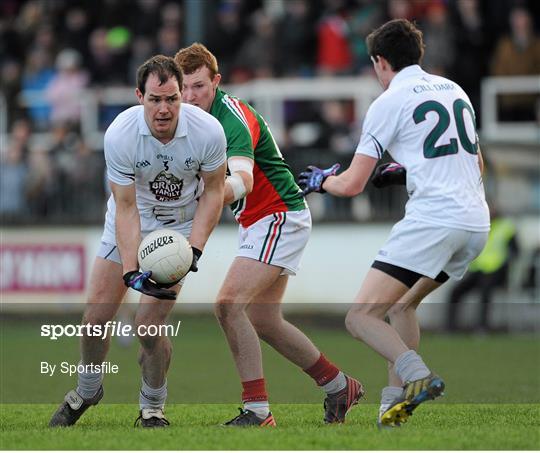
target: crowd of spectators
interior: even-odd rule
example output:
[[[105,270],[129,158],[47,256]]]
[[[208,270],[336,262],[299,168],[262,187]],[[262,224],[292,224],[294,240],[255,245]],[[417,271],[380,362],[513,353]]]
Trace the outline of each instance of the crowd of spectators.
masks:
[[[1,93],[5,101],[10,139],[2,142],[1,194],[0,209],[4,218],[29,214],[50,218],[68,213],[81,203],[90,220],[101,216],[100,207],[104,197],[102,154],[93,152],[80,136],[80,97],[85,88],[133,86],[137,66],[156,52],[173,56],[178,49],[191,43],[186,41],[187,2],[163,0],[2,0],[0,4],[0,71]],[[466,90],[479,113],[480,79],[490,75],[523,75],[540,73],[540,39],[536,33],[534,18],[539,18],[539,3],[531,0],[201,0],[199,6],[205,12],[200,38],[218,57],[224,84],[241,83],[256,78],[313,77],[373,74],[364,39],[370,31],[388,19],[405,17],[416,21],[424,33],[427,48],[424,60],[424,69],[454,79]],[[317,124],[313,140],[304,144],[347,154],[353,151],[358,133],[352,107],[346,102],[337,101],[315,104],[305,108],[307,120]],[[521,119],[530,119],[530,99],[504,99],[505,114]],[[53,133],[49,143],[36,143],[30,139],[33,132]],[[293,138],[304,136],[291,126],[287,145],[302,147],[301,138],[297,144]]]

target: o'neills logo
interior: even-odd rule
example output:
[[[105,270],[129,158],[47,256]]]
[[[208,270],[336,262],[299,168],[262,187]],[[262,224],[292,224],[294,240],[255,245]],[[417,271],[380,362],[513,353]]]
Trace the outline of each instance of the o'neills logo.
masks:
[[[140,259],[143,259],[151,253],[157,249],[163,246],[170,244],[174,242],[174,240],[173,236],[163,236],[158,238],[153,241],[141,251],[140,255]]]

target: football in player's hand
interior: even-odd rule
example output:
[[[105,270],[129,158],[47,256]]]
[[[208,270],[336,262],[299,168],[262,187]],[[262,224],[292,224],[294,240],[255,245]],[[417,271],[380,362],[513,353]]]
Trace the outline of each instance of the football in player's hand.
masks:
[[[160,284],[168,284],[177,282],[185,276],[191,267],[193,259],[193,252],[191,247],[186,238],[180,233],[170,229],[161,229],[148,234],[141,242],[138,251],[138,259],[140,267],[143,272],[152,271],[151,279]]]

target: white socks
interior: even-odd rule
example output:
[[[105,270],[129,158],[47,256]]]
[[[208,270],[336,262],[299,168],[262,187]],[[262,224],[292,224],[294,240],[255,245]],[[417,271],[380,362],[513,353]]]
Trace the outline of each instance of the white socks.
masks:
[[[397,398],[399,398],[403,392],[403,388],[401,387],[387,386],[382,389],[381,396],[381,405],[393,403]]]
[[[257,415],[257,417],[264,419],[268,416],[270,411],[269,408],[269,402],[267,401],[257,401],[255,402],[248,402],[244,403],[244,408],[245,410],[249,410],[253,412]]]
[[[383,414],[390,408],[392,404],[396,399],[400,397],[403,392],[403,388],[399,387],[387,386],[382,389],[381,395],[381,399],[378,418],[380,421]]]
[[[101,385],[103,380],[103,373],[97,373],[83,372],[78,374],[78,383],[76,391],[84,400],[89,399],[95,396]],[[79,362],[80,365],[83,362]]]
[[[427,377],[430,373],[430,371],[425,364],[420,356],[412,349],[401,354],[396,360],[394,364],[394,370],[403,383],[414,381]]]
[[[167,380],[162,387],[156,389],[149,387],[142,378],[142,385],[139,398],[140,408],[161,408],[164,406],[167,395]],[[78,373],[78,383],[76,391],[83,399],[90,399],[96,394],[103,381],[103,373],[83,373]]]
[[[166,379],[162,387],[158,388],[153,388],[149,387],[143,377],[139,398],[140,409],[147,408],[163,408],[167,397],[167,383]]]
[[[346,379],[344,373],[340,371],[335,378],[326,384],[322,385],[321,387],[327,394],[331,394],[336,393],[345,388],[346,384]]]

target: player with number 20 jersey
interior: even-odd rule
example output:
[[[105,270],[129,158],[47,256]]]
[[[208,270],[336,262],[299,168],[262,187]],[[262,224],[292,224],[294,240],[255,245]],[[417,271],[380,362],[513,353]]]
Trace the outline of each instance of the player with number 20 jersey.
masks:
[[[395,19],[386,23],[367,36],[366,43],[375,73],[385,91],[371,104],[364,121],[361,139],[349,168],[337,176],[335,166],[326,170],[311,166],[301,173],[299,180],[304,193],[325,191],[337,196],[354,196],[363,191],[379,159],[387,150],[397,163],[380,165],[375,171],[373,182],[376,187],[406,183],[409,198],[404,218],[393,227],[389,238],[379,251],[346,318],[346,326],[354,337],[365,342],[389,362],[388,385],[382,390],[378,424],[385,427],[400,427],[420,403],[442,395],[446,383],[428,368],[417,352],[420,336],[415,310],[424,298],[450,278],[459,279],[463,277],[470,262],[480,253],[486,242],[490,227],[489,212],[485,199],[481,175],[483,164],[475,127],[475,115],[468,96],[455,82],[423,71],[420,66],[424,51],[422,32],[412,23],[403,19]]]
[[[417,65],[412,65],[400,71],[392,80],[388,89],[373,102],[368,111],[363,125],[361,140],[355,152],[380,159],[386,149],[394,160],[406,168],[409,199],[406,209],[406,218],[431,224],[477,231],[489,231],[489,213],[485,200],[483,184],[477,157],[478,148],[474,113],[468,96],[456,83],[442,77],[426,73]]]

